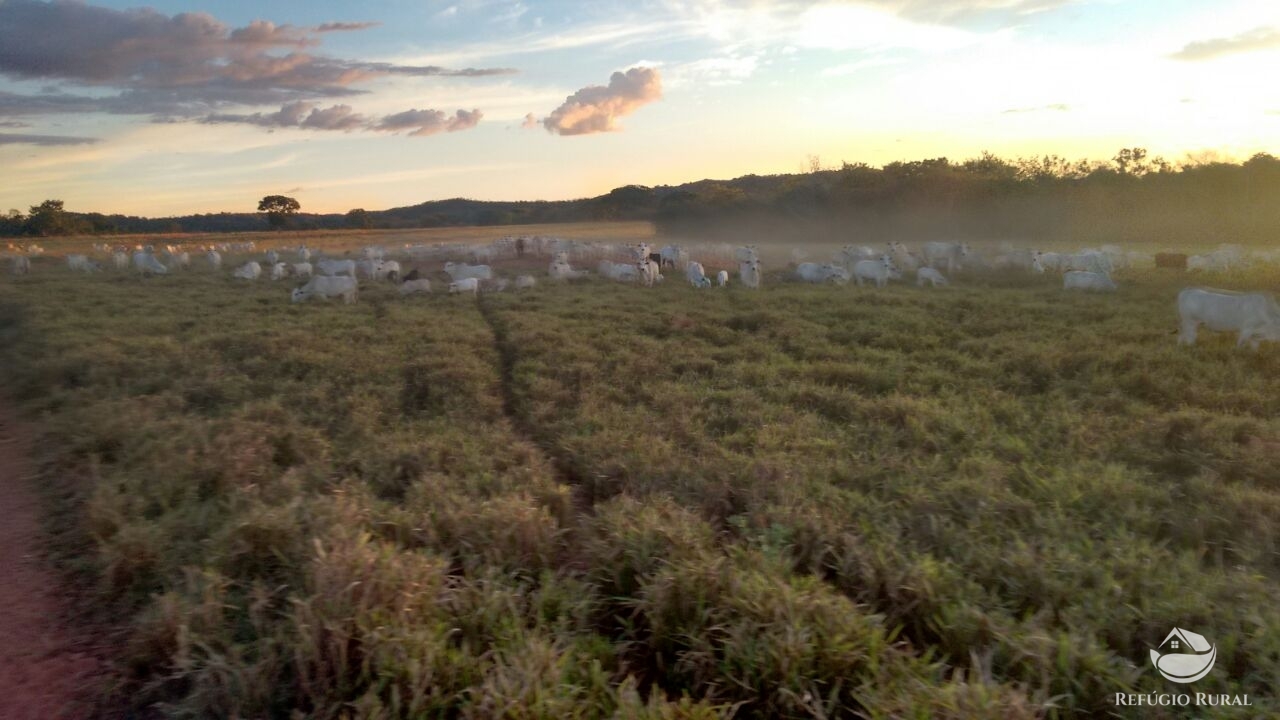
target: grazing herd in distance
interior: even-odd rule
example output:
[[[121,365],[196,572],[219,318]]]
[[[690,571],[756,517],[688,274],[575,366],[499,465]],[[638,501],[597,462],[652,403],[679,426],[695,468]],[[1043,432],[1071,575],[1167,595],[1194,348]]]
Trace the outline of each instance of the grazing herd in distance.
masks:
[[[489,263],[497,260],[550,257],[546,278],[560,283],[589,277],[594,273],[573,263],[596,261],[595,274],[609,280],[652,287],[666,280],[663,270],[683,267],[686,279],[693,288],[728,287],[730,272],[721,268],[708,275],[707,266],[737,265],[737,285],[759,290],[764,276],[759,247],[718,244],[700,247],[697,261],[680,245],[668,245],[656,251],[647,243],[616,245],[538,236],[504,237],[486,245],[447,244],[407,245],[397,251],[413,268],[408,271],[382,246],[361,247],[357,257],[329,257],[304,245],[293,249],[297,261],[287,261],[276,248],[258,255],[255,242],[222,243],[184,248],[167,244],[159,253],[153,246],[116,247],[100,244],[93,247],[103,261],[86,254],[65,255],[68,270],[86,273],[101,272],[105,261],[121,273],[132,268],[145,277],[192,269],[191,250],[202,252],[210,269],[221,272],[224,255],[254,255],[231,271],[232,279],[254,281],[266,274],[273,282],[290,278],[306,281],[291,290],[291,301],[339,298],[345,303],[357,302],[360,279],[396,283],[400,295],[431,294],[433,285],[418,266],[442,261],[450,294],[528,290],[538,283],[534,275],[520,274],[511,281],[495,274]],[[1043,252],[1002,244],[998,253],[989,258],[964,243],[935,241],[922,243],[917,253],[900,242],[889,242],[881,252],[866,246],[845,245],[829,262],[810,262],[805,250],[793,249],[790,276],[801,283],[873,285],[879,289],[911,272],[918,287],[946,286],[957,271],[1061,272],[1064,290],[1108,292],[1118,289],[1110,273],[1123,268],[1165,267],[1196,271],[1224,271],[1245,268],[1256,262],[1280,263],[1280,251],[1257,251],[1247,254],[1239,246],[1223,245],[1207,254],[1143,253],[1106,245],[1073,253]],[[1193,287],[1178,293],[1179,343],[1195,344],[1198,328],[1238,333],[1237,345],[1280,340],[1280,307],[1269,293],[1248,293]],[[32,271],[31,257],[45,253],[39,245],[8,245],[11,275],[26,275]]]

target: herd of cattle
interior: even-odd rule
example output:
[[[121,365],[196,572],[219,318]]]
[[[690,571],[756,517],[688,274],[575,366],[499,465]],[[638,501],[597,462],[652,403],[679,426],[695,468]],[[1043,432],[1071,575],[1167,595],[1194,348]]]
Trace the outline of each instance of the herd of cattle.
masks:
[[[651,287],[666,280],[663,270],[683,268],[686,281],[695,288],[726,287],[731,275],[727,268],[708,273],[707,266],[737,266],[737,283],[749,289],[760,289],[763,275],[759,247],[701,246],[694,261],[686,249],[672,244],[656,250],[647,243],[615,245],[533,236],[503,238],[486,245],[406,245],[398,252],[412,268],[407,271],[383,246],[364,247],[353,257],[328,257],[305,246],[284,250],[271,249],[259,254],[253,242],[184,247],[167,245],[158,252],[153,246],[115,247],[95,244],[93,254],[69,254],[65,258],[69,270],[88,273],[102,271],[104,263],[118,271],[134,270],[147,277],[192,269],[194,250],[213,271],[222,271],[224,255],[251,255],[229,272],[233,279],[251,281],[261,278],[306,280],[291,290],[292,302],[340,297],[346,304],[357,301],[360,279],[394,283],[403,295],[431,293],[432,284],[420,267],[442,261],[449,294],[531,289],[538,283],[533,274],[520,274],[512,281],[497,275],[488,262],[505,259],[550,257],[547,278],[561,282],[589,277],[592,271],[575,265],[596,261],[595,274],[605,279]],[[1111,275],[1116,269],[1161,266],[1207,271],[1237,270],[1255,263],[1280,263],[1280,253],[1267,251],[1248,253],[1236,246],[1224,245],[1205,255],[1151,255],[1106,245],[1073,253],[1044,252],[1004,245],[990,257],[956,242],[925,242],[916,251],[899,242],[888,242],[882,251],[864,246],[844,245],[829,262],[811,262],[804,251],[793,250],[788,275],[800,283],[873,285],[880,288],[913,273],[917,287],[947,285],[956,272],[1060,272],[1066,290],[1116,291]],[[1239,333],[1237,344],[1257,346],[1261,340],[1280,341],[1280,308],[1269,293],[1241,293],[1205,288],[1187,288],[1179,294],[1180,343],[1194,344],[1198,327]],[[20,275],[31,273],[31,257],[44,254],[41,247],[9,245],[11,274]]]

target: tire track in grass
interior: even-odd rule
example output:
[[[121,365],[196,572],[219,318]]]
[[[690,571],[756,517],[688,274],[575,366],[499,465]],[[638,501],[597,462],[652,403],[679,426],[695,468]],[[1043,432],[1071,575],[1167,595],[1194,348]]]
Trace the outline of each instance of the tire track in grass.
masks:
[[[92,717],[95,691],[103,674],[102,662],[83,634],[64,621],[68,609],[59,593],[59,581],[40,559],[39,502],[30,484],[30,438],[9,407],[0,405],[0,639],[0,716],[9,720],[47,720]]]
[[[486,296],[482,295],[477,300],[479,311],[494,338],[494,343],[499,359],[500,388],[503,410],[514,431],[540,451],[548,460],[556,475],[556,479],[572,489],[575,510],[581,514],[592,514],[596,499],[592,482],[581,474],[568,454],[556,450],[554,444],[541,436],[519,411],[514,385],[514,369],[519,357],[505,322],[498,315],[498,310]]]

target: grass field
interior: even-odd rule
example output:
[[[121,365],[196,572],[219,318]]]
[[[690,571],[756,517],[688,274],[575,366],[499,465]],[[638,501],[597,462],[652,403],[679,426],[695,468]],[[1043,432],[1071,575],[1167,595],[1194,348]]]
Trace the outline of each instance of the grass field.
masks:
[[[181,717],[770,717],[981,718],[1135,716],[1114,704],[1114,693],[1248,693],[1252,708],[1149,708],[1141,717],[1274,717],[1280,671],[1280,347],[1238,351],[1231,337],[1209,337],[1193,348],[1176,346],[1173,298],[1188,276],[1158,271],[1120,273],[1115,295],[1065,295],[1055,277],[971,278],[938,292],[897,285],[883,290],[770,284],[763,291],[695,290],[678,281],[648,289],[591,281],[516,294],[400,298],[391,287],[365,284],[359,304],[290,305],[285,284],[241,283],[204,271],[145,280],[131,275],[74,276],[49,258],[30,277],[0,279],[0,375],[18,404],[41,424],[41,465],[54,556],[84,590],[84,603],[123,626],[115,704]],[[1214,671],[1190,687],[1159,678],[1146,655],[1175,626],[1206,635],[1219,649]],[[1195,281],[1231,288],[1276,288],[1280,274],[1264,271]]]

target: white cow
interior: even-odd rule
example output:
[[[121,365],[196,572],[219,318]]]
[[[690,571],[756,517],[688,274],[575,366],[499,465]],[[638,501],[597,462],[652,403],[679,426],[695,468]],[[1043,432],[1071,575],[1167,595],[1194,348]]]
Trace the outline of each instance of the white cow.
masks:
[[[302,262],[309,262],[312,257],[312,251],[305,246],[300,246],[297,251],[298,259]]]
[[[232,276],[233,278],[250,280],[254,280],[260,277],[262,272],[262,267],[257,261],[249,261],[233,271]]]
[[[377,261],[373,270],[373,278],[377,280],[388,280],[395,281],[401,276],[402,270],[399,262],[393,260],[389,261]]]
[[[321,275],[328,276],[336,276],[343,275],[354,278],[356,274],[356,264],[354,260],[337,260],[321,259],[315,264]]]
[[[640,282],[645,287],[651,287],[661,279],[660,268],[659,264],[647,258],[638,261],[636,266]]]
[[[710,287],[711,283],[710,279],[706,277],[704,268],[701,263],[694,261],[689,261],[686,266],[686,277],[692,286],[700,288]]]
[[[941,285],[947,285],[948,281],[940,272],[932,267],[925,266],[918,269],[916,273],[916,282],[918,287],[922,287],[928,282],[932,288]]]
[[[469,265],[450,261],[445,263],[444,270],[455,282],[468,279],[487,280],[492,279],[493,275],[492,268],[488,265]]]
[[[292,272],[295,276],[309,278],[313,276],[313,265],[309,262],[292,263]]]
[[[753,259],[739,262],[739,274],[740,282],[744,287],[752,289],[759,289],[761,281],[761,265],[759,259]]]
[[[153,252],[148,249],[135,252],[133,255],[133,262],[135,269],[144,274],[167,274],[169,269],[158,260],[155,256]]]
[[[801,281],[812,283],[822,283],[831,282],[842,285],[848,282],[850,275],[849,271],[842,267],[832,264],[802,263],[796,267],[796,275]]]
[[[279,255],[277,251],[273,249],[269,249],[265,254],[265,259],[268,264],[273,266],[279,262]]]
[[[943,265],[949,274],[962,266],[963,259],[969,254],[968,244],[951,242],[932,241],[924,243],[922,250],[925,265],[937,269]]]
[[[398,291],[401,295],[416,294],[429,294],[431,291],[431,284],[429,279],[422,278],[406,281],[399,286]]]
[[[878,255],[872,248],[864,246],[845,245],[834,257],[834,261],[851,270],[854,264],[860,260],[871,259],[875,259]]]
[[[1077,271],[1082,271],[1108,275],[1113,269],[1111,259],[1105,254],[1099,251],[1085,251],[1072,255],[1063,256],[1058,268],[1064,272]]]
[[[31,266],[29,258],[24,255],[17,255],[11,258],[10,265],[10,270],[13,275],[29,275]]]
[[[688,254],[680,246],[674,245],[663,246],[659,252],[661,259],[661,265],[676,268],[682,260],[687,260]]]
[[[1033,250],[1014,250],[1007,253],[998,255],[993,259],[992,267],[999,269],[1011,269],[1043,273],[1047,270],[1042,260],[1043,254]]]
[[[530,275],[518,275],[515,280],[515,289],[518,290],[533,288],[536,284],[536,279]]]
[[[189,252],[185,251],[180,251],[176,252],[171,252],[169,256],[171,263],[171,267],[178,269],[189,269],[191,261]]]
[[[112,258],[114,266],[117,271],[126,271],[129,266],[129,258],[126,253],[117,251],[112,254]]]
[[[97,268],[97,264],[90,260],[86,255],[80,254],[71,254],[66,257],[66,261],[69,269],[73,271],[87,272],[94,272]]]
[[[729,280],[729,274],[727,270],[721,270],[717,272],[716,278],[716,282],[719,287],[726,287]]]
[[[1240,293],[1209,288],[1190,287],[1182,290],[1177,298],[1181,326],[1178,340],[1180,344],[1195,344],[1197,336],[1197,328],[1202,324],[1211,331],[1226,332],[1238,332],[1237,348],[1247,342],[1255,349],[1261,340],[1280,341],[1280,309],[1271,295],[1264,293]]]
[[[904,244],[894,241],[887,243],[889,256],[895,267],[902,267],[909,271],[915,271],[921,264],[919,260]]]
[[[479,279],[474,277],[470,277],[457,280],[450,283],[448,292],[451,294],[470,292],[468,293],[477,294],[479,290]]]
[[[575,270],[570,265],[568,253],[562,251],[554,254],[548,270],[548,274],[551,279],[559,281],[582,278],[588,272]]]
[[[607,260],[601,260],[597,267],[599,274],[609,279],[621,282],[633,282],[639,279],[639,271],[637,263],[617,263]]]
[[[890,279],[900,279],[901,275],[892,258],[887,254],[876,260],[863,260],[856,263],[853,270],[853,274],[858,286],[862,286],[864,280],[874,282],[877,287],[884,287]]]
[[[271,267],[270,277],[273,281],[282,279],[288,276],[288,265],[283,262],[276,262]]]
[[[1065,273],[1063,277],[1063,289],[1074,289],[1090,291],[1113,291],[1118,288],[1107,273],[1073,270]]]
[[[295,303],[318,297],[326,300],[333,297],[341,297],[346,305],[357,301],[358,291],[358,282],[354,276],[315,276],[304,285],[293,290],[291,294],[291,301]]]
[[[217,250],[209,250],[206,254],[206,258],[211,267],[215,271],[220,270],[222,263],[222,256]]]

